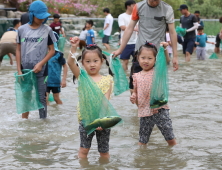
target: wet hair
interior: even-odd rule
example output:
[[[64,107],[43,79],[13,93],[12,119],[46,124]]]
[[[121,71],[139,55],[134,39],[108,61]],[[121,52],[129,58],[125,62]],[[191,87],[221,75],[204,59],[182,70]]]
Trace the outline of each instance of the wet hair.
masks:
[[[220,17],[219,22],[222,23],[222,17]]]
[[[132,6],[130,5],[135,4],[137,3],[133,0],[129,0],[125,2],[125,9],[127,9],[127,6]]]
[[[20,20],[16,19],[13,21],[13,25],[14,27],[21,22]]]
[[[106,9],[103,9],[104,14],[105,12],[110,13],[110,12],[109,8],[104,8]]]
[[[135,56],[133,60],[133,64],[134,63],[138,61],[138,57],[142,54],[141,53],[144,49],[152,51],[154,56],[156,57],[158,52],[156,46],[153,44],[146,41],[145,45],[142,45],[139,49],[139,50],[135,52]],[[134,71],[134,67],[132,65],[131,69],[131,73],[135,72]]]
[[[103,58],[104,60],[105,58],[106,64],[108,67],[108,71],[111,76],[112,76],[114,75],[110,68],[109,62],[108,61],[106,55],[103,54],[101,48],[99,47],[95,44],[89,44],[91,45],[87,45],[82,52],[82,55],[77,58],[77,62],[78,61],[82,59],[83,62],[84,59],[86,54],[90,52],[96,52],[101,60],[101,62]],[[73,82],[74,82],[76,78],[74,75],[73,78]],[[78,67],[78,64],[77,65]]]
[[[195,11],[195,14],[200,14],[200,11]]]
[[[93,21],[92,20],[88,20],[88,21],[85,22],[89,24],[92,26],[93,26]]]

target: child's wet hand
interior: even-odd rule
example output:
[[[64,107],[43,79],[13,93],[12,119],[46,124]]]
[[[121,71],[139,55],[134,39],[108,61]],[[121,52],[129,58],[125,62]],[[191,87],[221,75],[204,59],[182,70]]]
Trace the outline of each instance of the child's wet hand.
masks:
[[[62,88],[66,87],[66,80],[62,80],[61,82],[61,86]]]
[[[34,73],[38,73],[39,72],[42,70],[42,64],[41,63],[37,63],[34,68],[33,71]]]
[[[103,129],[100,127],[99,126],[96,130],[102,131]]]
[[[76,47],[80,44],[78,43],[80,42],[79,37],[75,36],[76,37],[72,37],[71,36],[70,41],[72,47]]]
[[[169,44],[166,42],[161,42],[160,45],[164,45],[163,46],[165,49]]]
[[[136,102],[136,95],[137,94],[133,93],[130,98],[130,100],[132,103],[133,104],[137,103]]]

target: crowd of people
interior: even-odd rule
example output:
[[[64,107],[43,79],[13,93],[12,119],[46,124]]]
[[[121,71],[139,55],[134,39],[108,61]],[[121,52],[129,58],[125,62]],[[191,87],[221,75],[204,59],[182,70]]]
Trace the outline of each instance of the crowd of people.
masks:
[[[209,42],[205,33],[203,22],[199,17],[200,12],[196,10],[195,14],[191,14],[188,9],[187,5],[181,5],[179,9],[182,15],[180,19],[180,27],[186,28],[186,35],[182,38],[178,36],[175,30],[174,17],[174,12],[172,7],[163,1],[159,0],[145,0],[138,3],[132,0],[127,0],[125,4],[126,12],[119,15],[118,22],[121,32],[121,39],[119,49],[113,52],[113,60],[120,55],[123,69],[127,71],[130,57],[133,56],[133,63],[130,76],[129,86],[131,94],[130,101],[137,104],[138,108],[138,117],[140,118],[139,145],[147,145],[154,126],[156,124],[169,145],[176,145],[175,136],[173,132],[172,122],[169,115],[169,107],[167,104],[155,109],[150,109],[150,94],[155,62],[157,54],[161,46],[163,46],[167,63],[169,63],[171,58],[174,71],[178,70],[179,67],[177,55],[177,41],[183,46],[183,52],[188,63],[196,45],[197,60],[204,60],[206,57],[206,43],[210,43],[215,44],[214,42]],[[18,75],[23,75],[22,69],[31,69],[36,75],[39,100],[45,108],[38,109],[40,118],[47,118],[47,109],[49,94],[52,91],[55,100],[57,104],[62,104],[59,95],[61,88],[66,87],[66,81],[68,69],[64,55],[58,48],[58,43],[60,35],[66,37],[65,33],[59,20],[60,16],[55,13],[53,23],[49,26],[44,25],[50,15],[47,11],[47,6],[41,1],[34,1],[29,8],[29,12],[22,16],[21,21],[17,20],[13,22],[14,28],[10,28],[2,37],[0,43],[0,63],[6,54],[9,55],[11,64],[13,64],[11,54],[16,55],[17,67]],[[77,58],[82,60],[82,64],[88,74],[98,86],[108,100],[113,90],[113,75],[106,56],[102,54],[101,48],[97,46],[93,28],[93,20],[88,20],[79,37],[70,37],[71,47],[67,62],[69,67],[73,74],[77,80],[81,72],[76,62]],[[92,134],[88,135],[87,134],[82,123],[83,118],[79,108],[78,113],[80,140],[79,158],[86,158],[90,149],[93,136],[96,134],[98,145],[98,151],[102,157],[109,158],[109,142],[111,130],[98,127]],[[102,42],[106,49],[110,50],[109,40],[111,35],[113,23],[113,18],[108,7],[103,10],[106,17],[103,30],[104,35]],[[109,76],[102,76],[99,72],[104,61],[108,67],[109,72]],[[219,52],[219,46],[222,36],[222,28],[217,37],[216,42],[215,52]],[[22,113],[22,118],[28,119],[29,112]],[[80,55],[77,49],[78,46],[82,50]],[[63,68],[63,76],[61,80],[62,66]],[[44,83],[48,75],[47,84]],[[219,20],[222,24],[222,19]]]

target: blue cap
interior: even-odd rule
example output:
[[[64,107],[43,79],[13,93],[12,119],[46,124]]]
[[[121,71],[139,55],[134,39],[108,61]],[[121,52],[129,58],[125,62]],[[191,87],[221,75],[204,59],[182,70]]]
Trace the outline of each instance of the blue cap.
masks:
[[[47,11],[48,9],[44,2],[43,2],[39,0],[38,0],[36,1],[35,1],[30,5],[29,10],[29,20],[30,18],[29,24],[31,25],[33,21],[33,16],[34,16],[39,19],[44,19],[46,20],[42,23],[45,24],[48,19],[48,18],[51,14],[50,15]]]

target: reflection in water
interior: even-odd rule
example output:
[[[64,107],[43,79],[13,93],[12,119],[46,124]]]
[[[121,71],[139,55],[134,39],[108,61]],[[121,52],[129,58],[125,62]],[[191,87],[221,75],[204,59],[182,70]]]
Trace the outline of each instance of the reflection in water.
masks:
[[[73,85],[71,72],[68,72],[67,87],[62,90],[61,97],[64,102],[62,106],[57,106],[54,102],[50,103],[48,114],[50,116],[45,120],[40,120],[38,111],[32,112],[29,120],[22,120],[20,115],[16,114],[16,108],[14,86],[14,79],[13,75],[16,70],[16,65],[11,67],[7,61],[3,61],[0,71],[0,106],[1,110],[0,129],[0,169],[81,169],[134,169],[138,168],[143,169],[222,169],[221,159],[222,151],[222,144],[221,126],[222,118],[221,114],[222,106],[222,76],[221,72],[222,58],[220,55],[218,60],[197,61],[194,53],[190,63],[185,63],[184,58],[180,50],[179,57],[180,68],[177,72],[173,72],[172,64],[169,67],[169,84],[170,90],[169,94],[170,115],[173,122],[174,131],[178,145],[174,147],[168,147],[166,142],[157,127],[153,129],[148,146],[138,146],[139,132],[139,119],[137,116],[137,107],[129,102],[130,92],[128,91],[116,97],[112,96],[111,103],[123,119],[124,123],[112,129],[110,141],[110,157],[109,161],[101,159],[97,149],[96,139],[93,139],[92,146],[87,159],[83,160],[78,159],[79,141],[78,125],[76,107],[78,100],[77,84]],[[101,71],[103,74],[107,74],[107,68],[104,64]],[[208,57],[213,53],[212,49],[208,51]],[[66,57],[69,50],[65,49]]]

